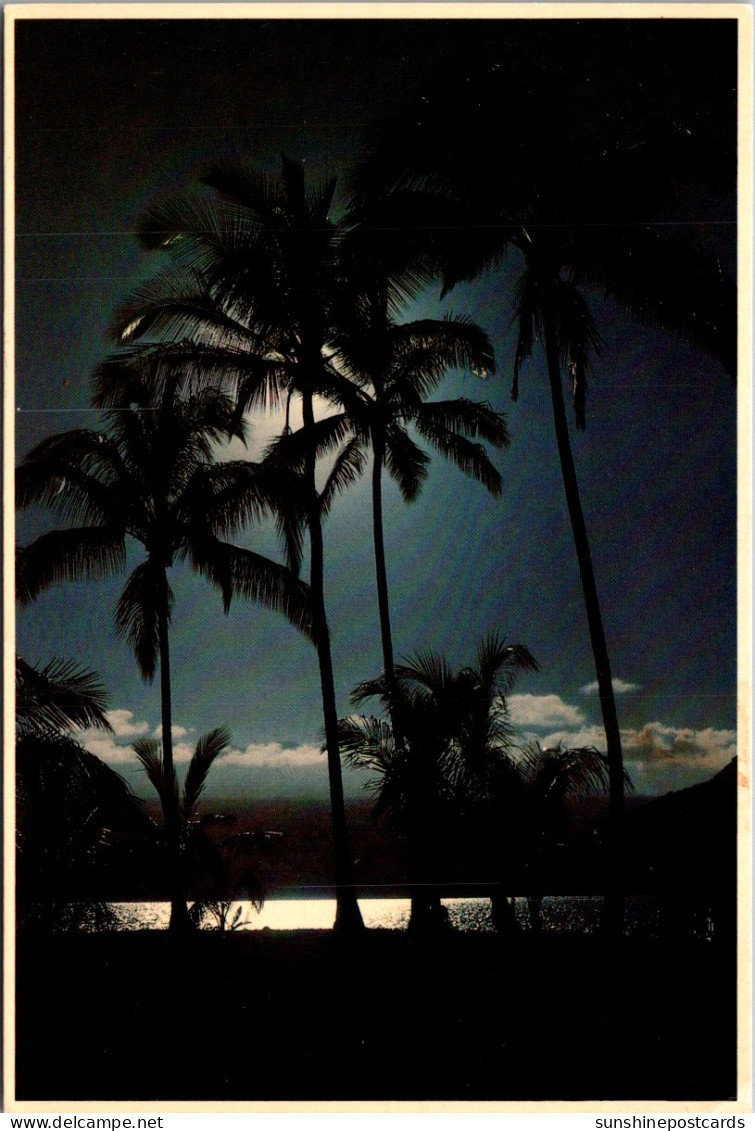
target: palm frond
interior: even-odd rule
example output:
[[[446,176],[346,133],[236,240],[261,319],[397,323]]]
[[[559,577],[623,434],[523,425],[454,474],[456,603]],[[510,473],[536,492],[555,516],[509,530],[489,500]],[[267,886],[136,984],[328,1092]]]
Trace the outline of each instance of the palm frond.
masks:
[[[503,636],[497,632],[492,632],[482,639],[478,647],[477,656],[477,670],[481,684],[492,691],[501,690],[507,695],[510,691],[517,672],[539,672],[539,665],[527,648],[520,644],[507,645]]]
[[[184,820],[189,820],[194,812],[200,796],[204,788],[212,764],[224,751],[230,743],[230,732],[225,726],[213,730],[199,739],[188,767],[183,794],[183,812]]]
[[[717,357],[732,377],[736,375],[736,287],[717,256],[708,253],[660,225],[639,225],[618,232],[610,241],[597,239],[597,233],[591,229],[581,232],[578,251],[571,263],[570,276],[574,283],[602,288],[608,296],[615,298],[635,320],[644,325],[667,331]]]
[[[112,335],[119,343],[127,343],[150,336],[164,342],[190,341],[196,345],[243,348],[255,340],[248,322],[238,316],[229,302],[224,303],[210,292],[207,280],[199,273],[171,267],[163,270],[147,281],[134,288],[126,300],[117,309],[112,322]]]
[[[370,770],[383,777],[390,771],[390,767],[396,756],[396,750],[391,726],[385,721],[373,716],[350,716],[339,720],[339,745],[344,762],[349,766]]]
[[[240,405],[238,410],[241,414],[251,407],[278,407],[286,383],[285,368],[282,362],[220,340],[211,344],[183,339],[179,341],[123,347],[109,356],[95,368],[93,379],[93,404],[104,409],[124,409],[136,404],[148,409],[162,402],[169,381],[177,396],[184,397],[203,387],[211,386],[227,393],[233,393]]]
[[[44,590],[62,581],[101,580],[124,568],[126,564],[126,552],[123,531],[106,527],[83,527],[69,530],[55,531],[41,536],[28,546],[18,549],[16,560],[16,593],[21,604],[29,604]]]
[[[522,748],[519,761],[520,773],[534,799],[555,807],[566,801],[609,793],[610,787],[608,760],[606,755],[592,747],[567,748],[560,746],[544,750],[538,743],[531,743]],[[624,771],[624,784],[627,789],[632,790],[631,777]]]
[[[414,424],[420,434],[432,443],[436,450],[449,459],[462,471],[483,484],[492,495],[499,496],[502,489],[502,477],[490,460],[483,446],[472,442],[456,432],[446,427],[430,413],[415,416]]]
[[[224,552],[227,556],[227,568],[229,572],[232,592],[270,610],[282,613],[294,627],[310,638],[312,631],[312,614],[310,600],[309,586],[286,567],[252,551],[225,543]],[[209,559],[197,563],[200,571],[213,580]]]
[[[360,682],[352,691],[350,695],[351,702],[357,705],[372,697],[381,697],[387,702],[389,692],[388,683],[384,674],[380,676]]]
[[[107,698],[105,690],[96,673],[69,660],[51,660],[43,667],[33,666],[16,655],[16,717],[19,734],[28,734],[66,731],[75,728],[95,727],[112,733],[112,728],[105,713]]]
[[[164,818],[168,820],[170,816],[175,810],[178,794],[178,789],[175,771],[169,776],[164,765],[162,744],[158,739],[143,737],[134,741],[132,748],[148,777],[160,800]]]
[[[16,506],[21,508],[31,505],[38,505],[54,511],[69,524],[86,526],[102,523],[125,523],[126,508],[129,501],[128,483],[123,481],[123,463],[118,450],[106,435],[89,430],[76,430],[48,438],[28,453],[17,469],[15,478]]]
[[[395,667],[396,678],[403,691],[407,690],[406,685],[414,685],[435,697],[442,697],[452,678],[452,673],[446,658],[440,654],[429,650],[421,650],[412,657],[404,660]]]
[[[215,190],[219,197],[227,203],[251,211],[253,220],[256,216],[263,216],[276,207],[280,200],[281,188],[279,181],[245,163],[235,160],[220,160],[208,163],[203,169],[200,176],[201,183]]]
[[[176,519],[186,529],[189,547],[193,538],[208,531],[217,536],[227,536],[260,520],[274,512],[279,499],[274,491],[275,479],[258,464],[247,461],[227,461],[215,464],[203,463],[194,470],[175,501]]]
[[[429,421],[468,438],[479,438],[500,448],[509,444],[509,436],[504,416],[492,409],[488,403],[471,401],[464,397],[453,400],[426,402],[416,411],[415,421]]]
[[[265,463],[269,466],[286,466],[290,468],[303,470],[307,455],[313,452],[317,458],[334,454],[349,434],[351,427],[348,415],[342,412],[318,420],[312,427],[300,428],[293,432],[279,436],[269,444],[265,454]]]
[[[323,516],[328,514],[336,495],[344,491],[356,481],[362,474],[367,458],[363,443],[359,438],[352,437],[339,452],[320,495],[321,509]]]
[[[519,374],[523,363],[531,357],[535,339],[540,330],[540,322],[541,314],[539,304],[537,279],[534,271],[526,271],[519,279],[516,286],[516,308],[514,317],[517,325],[517,341],[514,362],[511,396],[514,403],[519,399]]]
[[[363,716],[339,719],[339,744],[345,764],[350,767],[366,770],[372,774],[363,787],[376,798],[372,817],[377,820],[385,816],[399,824],[406,809],[409,761],[405,750],[397,748],[390,724],[378,718]]]
[[[404,428],[394,421],[387,426],[384,433],[385,443],[385,465],[390,475],[397,484],[404,500],[408,502],[417,497],[428,475],[429,456],[408,435]]]
[[[448,370],[467,368],[479,374],[495,374],[495,360],[493,347],[487,334],[470,320],[450,314],[440,320],[424,319],[392,326],[390,337],[393,367],[400,380],[408,382],[425,396]]]
[[[159,624],[161,607],[166,591],[168,607],[165,611],[169,619],[173,600],[172,593],[162,570],[157,563],[147,560],[136,567],[129,577],[116,606],[115,623],[117,631],[127,639],[132,648],[141,673],[145,680],[151,681],[154,676],[160,652],[159,635]]]

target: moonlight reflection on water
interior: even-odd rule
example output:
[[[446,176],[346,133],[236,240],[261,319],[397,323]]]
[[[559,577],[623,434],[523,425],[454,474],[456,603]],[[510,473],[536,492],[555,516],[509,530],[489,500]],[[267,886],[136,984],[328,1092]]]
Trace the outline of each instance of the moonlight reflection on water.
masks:
[[[231,905],[227,920],[232,922],[237,908],[242,907],[236,930],[262,930],[331,929],[334,924],[336,904],[334,899],[274,899],[266,902],[259,912],[249,901],[235,901]],[[543,899],[543,927],[545,931],[591,933],[598,929],[602,898],[593,896],[552,896]],[[167,929],[171,905],[165,901],[140,903],[113,903],[108,906],[117,918],[116,930]],[[407,898],[372,898],[358,901],[367,928],[402,930],[408,926],[411,901]],[[489,899],[469,897],[443,900],[452,928],[463,931],[493,931]],[[650,936],[658,933],[659,909],[655,901],[647,897],[630,897],[627,902],[626,928],[629,933]],[[517,897],[515,903],[517,920],[525,930],[530,924],[526,897]],[[203,922],[204,927],[217,926],[217,920],[208,914]],[[97,929],[83,922],[83,930]]]

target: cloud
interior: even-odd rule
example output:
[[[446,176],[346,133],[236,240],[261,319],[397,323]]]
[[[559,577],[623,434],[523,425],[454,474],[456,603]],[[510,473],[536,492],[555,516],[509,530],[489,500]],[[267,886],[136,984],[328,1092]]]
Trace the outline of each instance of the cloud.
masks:
[[[195,728],[186,728],[172,723],[171,728],[172,738],[177,739],[184,738],[195,730]],[[155,737],[160,738],[162,737],[163,729],[162,724],[160,724],[155,728],[153,733]]]
[[[560,726],[567,727],[578,727],[584,720],[584,715],[580,708],[568,704],[557,695],[512,694],[507,700],[511,722],[517,727],[533,727],[540,729]]]
[[[218,766],[235,766],[247,768],[258,767],[284,767],[321,766],[325,765],[325,757],[319,745],[304,744],[296,747],[284,747],[279,743],[269,743],[265,744],[249,744],[244,751],[232,748],[218,759]]]
[[[657,722],[652,722],[635,731],[621,732],[627,761],[647,763],[668,762],[678,763],[682,762],[702,768],[722,768],[737,752],[737,735],[735,730],[708,728],[699,729],[671,727]]]
[[[552,748],[560,745],[569,748],[594,747],[600,750],[605,750],[606,743],[605,738],[605,731],[601,725],[586,724],[575,729],[560,729],[539,737],[540,744],[545,748]]]
[[[173,750],[173,758],[175,764],[187,763],[191,760],[195,748],[193,743],[174,743]]]
[[[122,765],[135,762],[136,758],[128,740],[148,735],[150,731],[150,724],[143,720],[135,720],[133,711],[126,709],[113,709],[105,713],[114,733],[109,734],[97,728],[83,728],[75,732],[75,737],[83,747],[110,765]]]
[[[736,755],[736,730],[674,726],[655,719],[636,728],[622,728],[622,747],[626,766],[638,793],[657,793],[678,789],[713,776]],[[567,748],[590,747],[606,750],[605,734],[602,725],[592,721],[581,707],[569,703],[557,695],[514,694],[509,697],[510,716],[519,743],[538,741],[545,749],[561,745]],[[236,774],[251,772],[261,789],[282,788],[280,781],[305,782],[308,791],[314,781],[325,780],[326,759],[319,745],[311,742],[289,747],[277,742],[250,743],[243,748],[230,747],[217,760],[212,778],[227,782]],[[121,709],[108,712],[115,734],[107,734],[92,728],[76,734],[82,745],[111,766],[143,776],[130,743],[134,738],[156,732],[148,722],[135,719],[132,711]],[[174,726],[174,762],[185,767],[194,753],[194,740],[188,738],[192,728]]]
[[[136,757],[130,746],[118,744],[113,736],[99,731],[90,730],[79,736],[79,740],[84,748],[110,765],[117,765],[132,764],[136,762]]]
[[[655,794],[683,788],[713,776],[726,765],[737,753],[736,731],[729,729],[676,727],[654,721],[635,729],[621,729],[623,760],[637,793]],[[589,725],[574,729],[563,728],[545,735],[528,734],[521,736],[528,741],[538,740],[546,748],[562,745],[567,748],[590,746],[606,752],[605,733],[601,725]]]
[[[737,734],[734,730],[707,728],[699,729],[675,727],[652,721],[638,729],[621,729],[622,750],[626,761],[648,763],[677,762],[695,763],[700,766],[724,766],[736,753]],[[560,745],[572,747],[593,746],[601,750],[606,748],[605,732],[602,726],[596,724],[574,729],[563,728],[540,737],[541,745],[548,747]]]
[[[147,734],[151,728],[146,721],[134,721],[134,712],[126,709],[116,709],[107,712],[107,718],[114,731],[116,737],[137,737]]]
[[[618,678],[612,678],[613,691],[617,694],[625,694],[640,689],[640,685]],[[597,680],[587,684],[580,688],[580,693],[586,695],[598,694],[598,684]]]

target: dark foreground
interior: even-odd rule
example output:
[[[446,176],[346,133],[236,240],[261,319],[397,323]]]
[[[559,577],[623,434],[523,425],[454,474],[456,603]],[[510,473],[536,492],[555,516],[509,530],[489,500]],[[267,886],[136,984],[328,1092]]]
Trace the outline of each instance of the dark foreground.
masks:
[[[723,1100],[736,1094],[735,963],[716,943],[627,940],[610,953],[598,938],[557,936],[503,942],[495,935],[455,934],[427,943],[397,932],[371,931],[352,949],[326,932],[265,932],[226,934],[204,932],[180,944],[159,932],[59,936],[45,940],[20,940],[18,951],[17,1099],[22,1100],[559,1100],[600,1099]]]

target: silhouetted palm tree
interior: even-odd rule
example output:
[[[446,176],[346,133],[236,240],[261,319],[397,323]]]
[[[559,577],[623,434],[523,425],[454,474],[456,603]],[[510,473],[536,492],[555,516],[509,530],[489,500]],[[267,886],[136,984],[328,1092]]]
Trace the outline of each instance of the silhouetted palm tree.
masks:
[[[684,164],[688,128],[629,116],[623,101],[612,106],[602,86],[590,97],[591,70],[563,52],[564,59],[537,82],[514,65],[496,62],[438,85],[398,112],[378,130],[357,178],[356,207],[374,226],[425,231],[428,251],[444,281],[444,291],[502,263],[511,248],[523,264],[516,285],[517,340],[512,397],[517,398],[520,369],[540,340],[545,357],[559,457],[578,561],[595,665],[609,761],[612,823],[613,891],[607,905],[609,925],[620,930],[621,849],[620,840],[624,780],[620,733],[601,611],[570,441],[562,385],[564,372],[571,383],[577,429],[585,427],[585,398],[590,357],[600,348],[600,336],[587,296],[600,289],[640,322],[673,332],[716,355],[733,373],[735,346],[735,291],[716,256],[705,253],[663,223],[675,198],[675,176]],[[513,106],[517,113],[507,117],[505,139],[496,144],[501,108]]]
[[[481,642],[476,665],[453,672],[442,656],[422,652],[406,663],[396,666],[395,675],[399,698],[403,741],[397,742],[391,724],[383,719],[361,716],[341,720],[342,743],[347,763],[373,771],[378,798],[376,814],[384,813],[402,826],[408,838],[414,892],[410,925],[415,929],[431,929],[442,921],[437,870],[438,846],[444,819],[453,822],[460,807],[469,807],[469,798],[489,797],[494,785],[511,766],[503,756],[511,746],[505,700],[518,671],[537,671],[536,663],[524,645],[508,645],[495,633]],[[371,697],[378,697],[389,712],[393,694],[385,674],[358,685],[351,696],[356,705]]]
[[[362,926],[352,875],[345,815],[332,658],[324,595],[322,517],[334,494],[362,468],[357,443],[347,445],[324,491],[317,487],[318,455],[337,450],[347,433],[344,419],[319,419],[321,402],[343,379],[328,362],[328,347],[334,318],[339,230],[329,217],[336,182],[308,190],[301,165],[283,158],[280,178],[270,178],[240,164],[217,165],[206,172],[202,181],[216,191],[216,198],[198,197],[168,203],[150,211],[141,228],[143,245],[171,252],[176,264],[137,292],[117,318],[122,338],[149,335],[174,344],[174,355],[207,381],[236,382],[238,418],[250,408],[299,399],[303,424],[296,437],[287,429],[273,461],[279,474],[283,469],[283,455],[290,456],[295,519],[287,530],[289,560],[296,561],[300,552],[302,522],[308,531],[313,638],[318,657],[333,822],[335,879],[338,893],[336,929],[348,931]]]
[[[174,765],[165,759],[165,744],[159,740],[145,737],[134,741],[133,748],[159,798],[163,817],[163,824],[169,854],[177,849],[183,889],[186,891],[192,864],[198,862],[206,866],[211,850],[209,845],[202,837],[202,822],[198,819],[197,806],[213,763],[226,749],[231,741],[227,728],[220,727],[213,730],[198,740],[187,769],[182,792],[179,787]],[[187,912],[192,924],[199,926],[199,916]],[[213,852],[212,864],[220,865],[220,857]]]
[[[511,741],[491,751],[490,768],[483,781],[468,781],[460,797],[464,821],[486,866],[499,875],[490,892],[493,922],[498,930],[508,933],[518,929],[513,898],[516,887],[528,895],[531,929],[540,931],[542,898],[568,840],[569,807],[578,801],[608,792],[609,784],[607,757],[593,747],[543,749],[536,743],[521,747]],[[625,786],[630,785],[629,779],[625,774]]]
[[[16,473],[17,505],[41,504],[75,525],[43,535],[18,553],[17,593],[26,604],[51,584],[61,581],[102,577],[125,567],[128,541],[140,543],[147,555],[130,574],[115,610],[116,629],[130,642],[144,679],[153,679],[159,658],[164,770],[169,777],[173,767],[169,626],[173,599],[167,575],[176,560],[186,560],[221,589],[226,610],[234,593],[245,595],[269,608],[280,610],[299,628],[309,629],[310,612],[306,587],[283,566],[222,539],[271,504],[255,475],[255,467],[245,462],[213,463],[213,445],[238,431],[230,399],[215,389],[205,387],[181,399],[176,377],[162,373],[148,350],[117,359],[100,369],[95,403],[106,409],[108,422],[104,431],[76,430],[44,440],[22,462]],[[166,819],[176,841],[179,822],[178,805],[166,794]],[[184,899],[173,900],[172,926],[188,924]]]
[[[548,880],[568,839],[569,808],[588,798],[608,794],[609,790],[608,758],[593,747],[569,748],[542,748],[537,742],[526,746],[517,752],[515,764],[519,787],[515,806],[511,793],[499,799],[505,814],[506,838],[510,845],[515,837],[515,850],[524,860],[525,891],[528,897],[531,928],[535,931],[541,930],[541,907]],[[491,897],[493,904],[504,895],[501,889]],[[625,773],[624,788],[631,789],[631,781]]]
[[[74,734],[83,727],[112,731],[105,712],[106,694],[96,674],[71,661],[53,660],[41,667],[16,657],[16,794],[17,903],[19,927],[58,929],[84,920],[109,919],[106,905],[92,901],[91,883],[110,862],[115,833],[145,831],[148,821],[138,801],[118,774],[78,742]]]
[[[440,401],[425,400],[450,369],[465,367],[484,375],[494,372],[494,353],[484,332],[466,320],[451,317],[441,320],[424,319],[407,323],[395,322],[389,310],[389,285],[380,286],[373,273],[380,268],[372,258],[355,271],[346,270],[346,282],[356,286],[360,273],[372,275],[361,291],[352,292],[351,309],[344,309],[333,339],[335,364],[353,384],[338,388],[337,396],[346,409],[354,434],[370,445],[373,453],[372,488],[373,532],[376,580],[384,673],[390,687],[396,685],[384,539],[382,487],[383,469],[387,469],[407,502],[416,498],[427,475],[428,456],[408,432],[410,427],[425,441],[496,495],[501,491],[501,477],[477,437],[499,448],[509,442],[504,419],[487,404],[463,398]]]

